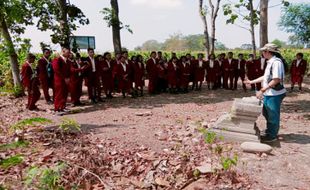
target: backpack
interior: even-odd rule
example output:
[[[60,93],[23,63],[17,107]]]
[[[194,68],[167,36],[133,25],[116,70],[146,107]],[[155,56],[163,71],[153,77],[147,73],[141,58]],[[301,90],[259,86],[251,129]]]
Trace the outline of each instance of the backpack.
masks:
[[[53,68],[51,62],[48,62],[47,66],[46,67],[48,78],[52,78],[54,73]]]

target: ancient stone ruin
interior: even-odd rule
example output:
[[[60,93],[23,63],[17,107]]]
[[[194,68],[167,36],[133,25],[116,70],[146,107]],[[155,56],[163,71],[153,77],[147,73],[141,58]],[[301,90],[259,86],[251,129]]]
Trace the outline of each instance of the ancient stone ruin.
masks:
[[[260,101],[255,97],[246,97],[242,98],[236,98],[233,103],[230,113],[224,114],[218,119],[210,130],[216,132],[218,136],[223,137],[225,141],[229,141],[244,142],[246,141],[259,142],[259,136],[260,132],[256,124],[256,121],[260,115],[262,111],[262,106]]]

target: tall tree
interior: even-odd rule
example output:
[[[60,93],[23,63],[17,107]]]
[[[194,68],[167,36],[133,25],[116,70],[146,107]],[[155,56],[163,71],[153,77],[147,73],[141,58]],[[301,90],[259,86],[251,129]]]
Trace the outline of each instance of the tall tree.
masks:
[[[40,0],[32,1],[32,5],[36,8],[34,14],[34,15],[39,18],[37,25],[38,29],[42,31],[50,30],[54,33],[51,34],[52,43],[59,44],[62,46],[70,46],[70,36],[72,35],[72,31],[74,31],[78,28],[78,24],[84,25],[89,24],[89,20],[85,16],[81,9],[70,3],[65,0],[58,0],[50,1]]]
[[[209,0],[209,5],[211,9],[211,16],[210,14],[211,22],[211,36],[210,51],[213,55],[214,54],[215,46],[216,37],[215,39],[216,24],[216,20],[218,13],[221,0],[216,0],[216,3],[214,7],[214,5],[212,1],[213,0]]]
[[[306,3],[302,4],[294,4],[290,5],[282,10],[282,11],[279,24],[280,29],[287,32],[294,34],[292,35],[294,36],[290,38],[295,40],[296,44],[302,44],[310,46],[310,5]]]
[[[18,0],[0,0],[0,33],[4,39],[6,50],[10,59],[10,63],[14,85],[17,88],[21,86],[21,83],[19,75],[19,68],[18,57],[14,45],[14,37],[18,36],[25,32],[25,26],[32,24],[32,11],[29,5],[29,2],[25,0],[22,1]]]
[[[243,1],[245,0],[239,0],[239,2],[235,4],[230,3],[223,6],[224,10],[224,15],[228,16],[228,18],[226,22],[228,24],[233,24],[250,32],[251,36],[252,50],[252,54],[253,52],[255,58],[256,54],[256,50],[255,33],[255,25],[257,25],[259,21],[258,13],[259,13],[255,8],[254,10],[253,1],[254,0],[249,0]]]
[[[204,2],[203,0],[199,0],[199,13],[203,23],[204,27],[204,32],[205,42],[206,52],[207,58],[210,54],[210,44],[209,40],[210,36],[209,38],[208,24],[206,16],[206,11],[203,6]]]
[[[204,27],[205,42],[205,46],[207,50],[207,57],[210,53],[213,54],[215,49],[215,45],[216,37],[215,39],[216,23],[216,19],[218,15],[219,8],[221,0],[216,0],[215,5],[214,2],[212,0],[208,0],[208,6],[205,6],[204,8],[204,2],[203,0],[199,0],[199,10],[200,16],[202,20]],[[209,35],[207,18],[206,14],[210,13],[211,33],[210,31],[211,35]],[[210,9],[212,11],[207,11]]]
[[[268,44],[268,4],[269,0],[260,0],[260,34],[260,47],[263,47],[267,42]]]
[[[121,39],[120,33],[121,29],[125,28],[126,29],[131,33],[132,33],[132,31],[129,26],[130,25],[123,25],[119,18],[119,10],[118,1],[116,0],[110,0],[111,8],[102,8],[104,9],[100,12],[104,15],[104,18],[103,19],[107,22],[108,26],[108,27],[112,27],[112,34],[114,50],[115,53],[120,53],[122,52]]]

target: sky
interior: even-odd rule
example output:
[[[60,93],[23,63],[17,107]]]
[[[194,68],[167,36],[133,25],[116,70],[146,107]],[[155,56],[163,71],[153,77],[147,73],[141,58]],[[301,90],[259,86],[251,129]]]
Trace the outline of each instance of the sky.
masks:
[[[122,46],[132,50],[136,47],[141,45],[148,40],[155,40],[162,42],[174,33],[182,33],[183,35],[196,34],[203,34],[203,25],[199,15],[198,0],[119,0],[120,19],[124,24],[128,24],[133,31],[133,35],[125,30],[121,31]],[[96,52],[113,51],[112,32],[103,19],[103,15],[99,12],[105,7],[110,7],[110,0],[70,0],[71,3],[79,7],[90,21],[90,25],[80,26],[79,30],[72,32],[76,35],[95,36],[96,40]],[[229,48],[239,47],[243,44],[247,44],[251,43],[251,37],[249,31],[234,25],[226,25],[226,18],[223,14],[222,5],[216,23],[216,38],[223,43]],[[269,0],[269,4],[272,8],[269,8],[269,41],[276,39],[287,41],[289,34],[280,30],[277,25],[281,14],[281,6],[271,6],[281,4],[281,0]],[[40,51],[39,43],[42,42],[52,44],[50,40],[50,32],[42,32],[37,30],[34,25],[26,28],[26,31],[23,37],[30,38],[33,46],[31,51],[36,52]],[[309,0],[290,0],[291,3],[309,2]],[[256,30],[256,41],[258,45],[259,40],[258,31],[259,27],[257,25]],[[235,0],[222,0],[223,4],[234,1]],[[255,7],[257,7],[259,0],[254,0]],[[59,48],[57,45],[52,45],[53,50]]]

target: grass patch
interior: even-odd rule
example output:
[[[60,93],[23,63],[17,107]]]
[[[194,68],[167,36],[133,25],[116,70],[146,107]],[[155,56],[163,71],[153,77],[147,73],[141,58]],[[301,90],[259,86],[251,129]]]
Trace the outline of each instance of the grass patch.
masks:
[[[12,156],[1,161],[0,162],[0,167],[4,169],[8,169],[19,164],[23,162],[23,157],[20,155],[14,155],[16,156]]]
[[[33,117],[35,118],[30,118],[22,120],[13,125],[10,126],[10,129],[14,131],[17,130],[26,130],[24,129],[28,126],[35,126],[37,124],[49,124],[53,122],[49,119],[37,117]]]
[[[20,140],[15,142],[14,142],[1,145],[0,146],[0,150],[6,150],[19,148],[23,147],[27,147],[29,144],[29,142],[28,141]]]

